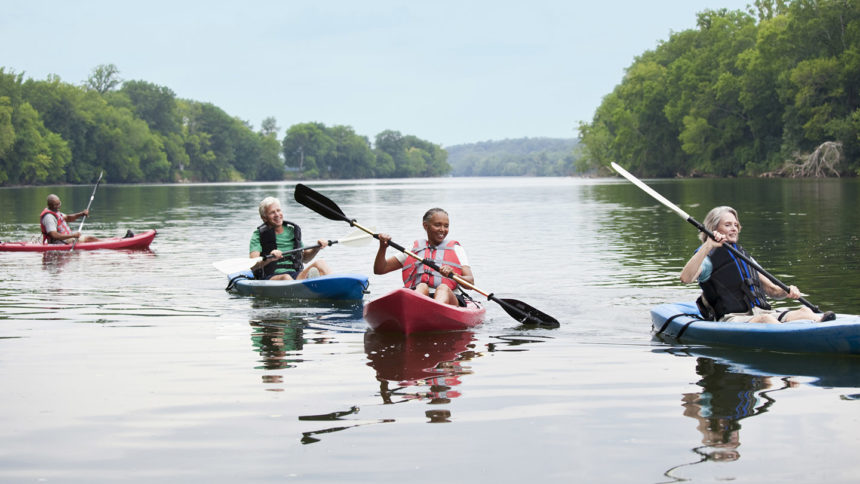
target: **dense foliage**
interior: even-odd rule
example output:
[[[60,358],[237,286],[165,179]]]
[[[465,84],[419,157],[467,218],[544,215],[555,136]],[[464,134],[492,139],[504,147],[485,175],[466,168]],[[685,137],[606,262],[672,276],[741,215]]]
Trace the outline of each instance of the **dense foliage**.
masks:
[[[387,130],[377,135],[373,147],[367,138],[355,134],[352,128],[345,126],[327,127],[320,123],[305,123],[295,125],[288,129],[282,144],[284,158],[289,169],[301,173],[304,177],[325,179],[346,178],[425,177],[446,175],[452,169],[447,162],[447,153],[439,146],[410,135],[404,136],[399,132]]]
[[[842,174],[860,174],[860,2],[853,0],[756,0],[749,11],[706,10],[698,15],[697,28],[676,33],[658,47],[639,56],[627,70],[622,83],[603,99],[591,122],[579,126],[585,155],[578,162],[580,170],[596,169],[614,161],[641,175],[663,177],[669,176],[712,175],[724,176],[755,175],[779,170],[784,163],[829,141],[841,143],[844,161],[838,168]]]
[[[532,138],[523,138],[501,141],[488,141],[470,144],[457,145],[446,148],[454,176],[569,176],[575,174],[575,164],[578,141],[573,139]]]
[[[54,75],[43,81],[28,79],[0,67],[0,185],[75,183],[92,183],[103,169],[107,181],[119,183],[194,181],[205,182],[248,180],[283,180],[287,174],[308,178],[338,178],[440,176],[450,172],[446,152],[438,145],[393,131],[379,133],[374,149],[366,137],[359,136],[348,126],[327,127],[318,123],[299,124],[289,128],[281,143],[277,138],[279,129],[274,118],[263,119],[260,132],[254,132],[248,123],[231,116],[212,104],[180,99],[169,88],[142,81],[119,81],[115,65],[100,65],[82,86],[67,85]]]

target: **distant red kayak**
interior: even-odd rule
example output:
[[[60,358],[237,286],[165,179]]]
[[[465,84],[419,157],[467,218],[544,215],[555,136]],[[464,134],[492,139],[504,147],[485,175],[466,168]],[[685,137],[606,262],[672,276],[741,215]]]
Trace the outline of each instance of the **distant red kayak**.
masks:
[[[401,288],[393,291],[384,296],[367,303],[364,308],[364,317],[370,327],[377,331],[387,331],[407,334],[421,332],[463,330],[476,326],[483,321],[486,310],[483,306],[471,301],[467,307],[457,307],[437,302],[412,290]]]
[[[156,230],[147,230],[132,237],[122,238],[118,237],[102,239],[95,242],[83,243],[79,243],[74,246],[75,250],[118,249],[133,249],[138,250],[148,248],[157,233]],[[49,251],[67,251],[72,249],[72,244],[48,244],[25,242],[0,242],[0,251],[44,252]]]

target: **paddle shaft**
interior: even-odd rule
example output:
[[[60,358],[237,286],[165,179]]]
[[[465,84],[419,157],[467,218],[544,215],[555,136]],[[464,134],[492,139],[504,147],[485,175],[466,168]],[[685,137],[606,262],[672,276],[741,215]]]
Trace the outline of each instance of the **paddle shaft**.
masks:
[[[645,184],[616,163],[612,162],[611,165],[616,171],[647,193],[667,207],[672,210],[703,233],[708,237],[716,241],[714,234],[703,225],[676,205]],[[777,286],[788,293],[791,289],[774,276],[764,269],[757,263],[739,251],[730,244],[723,244],[723,246],[736,256],[744,261]],[[797,300],[818,314],[821,312],[818,306],[813,304],[802,297]]]
[[[103,175],[103,171],[101,171],[96,184],[94,188],[85,211],[88,211],[94,199],[94,196],[99,185]],[[87,216],[86,213],[81,220],[78,231],[80,233],[82,229]],[[69,251],[73,251],[78,240],[77,237],[73,242],[72,247]]]

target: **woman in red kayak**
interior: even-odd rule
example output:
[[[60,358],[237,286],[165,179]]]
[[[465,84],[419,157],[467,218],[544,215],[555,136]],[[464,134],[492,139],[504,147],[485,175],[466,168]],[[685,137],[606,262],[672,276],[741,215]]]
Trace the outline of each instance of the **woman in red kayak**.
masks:
[[[427,235],[426,240],[416,240],[410,250],[423,259],[433,260],[440,269],[439,273],[403,252],[388,258],[384,257],[391,237],[387,234],[379,234],[379,247],[374,264],[374,274],[384,274],[401,268],[405,287],[413,289],[440,302],[452,305],[462,305],[459,295],[463,294],[456,281],[451,277],[455,274],[470,284],[474,284],[474,278],[464,248],[455,240],[448,240],[449,226],[449,217],[446,211],[440,208],[433,208],[425,212],[422,223]]]

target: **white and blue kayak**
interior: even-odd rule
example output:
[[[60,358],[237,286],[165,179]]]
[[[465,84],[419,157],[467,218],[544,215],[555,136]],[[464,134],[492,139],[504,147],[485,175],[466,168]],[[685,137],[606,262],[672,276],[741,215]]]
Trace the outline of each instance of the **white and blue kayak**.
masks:
[[[243,296],[253,296],[282,299],[343,300],[341,301],[362,300],[367,290],[369,283],[367,275],[358,274],[337,274],[322,276],[310,279],[296,280],[255,280],[251,271],[242,271],[228,275],[229,284],[227,290],[234,290]]]
[[[655,337],[680,343],[728,346],[784,352],[860,355],[860,316],[843,314],[838,314],[835,320],[827,322],[815,322],[808,320],[802,320],[776,324],[718,322],[703,320],[694,302],[664,304],[654,307],[651,311],[652,328]]]

